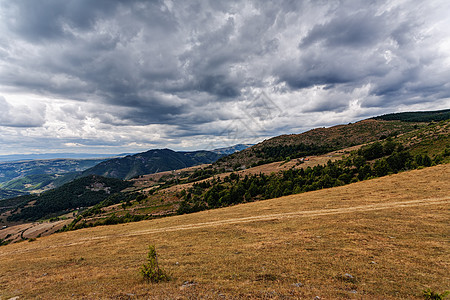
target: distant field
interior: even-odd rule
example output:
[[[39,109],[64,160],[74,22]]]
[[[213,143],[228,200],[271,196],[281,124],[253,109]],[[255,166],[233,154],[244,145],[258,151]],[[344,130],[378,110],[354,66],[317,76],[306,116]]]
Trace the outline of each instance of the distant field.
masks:
[[[439,293],[450,288],[450,244],[449,233],[450,207],[450,163],[356,183],[345,186],[192,214],[147,221],[86,229],[52,235],[32,242],[24,242],[0,247],[0,299],[18,296],[22,299],[36,298],[137,299],[145,298],[160,299],[187,299],[204,298],[219,299],[256,298],[295,299],[299,298],[312,299],[316,296],[327,299],[422,299],[421,291],[427,287]],[[147,244],[155,244],[159,257],[159,263],[174,277],[169,283],[149,284],[142,281],[138,273],[139,266],[145,263]]]

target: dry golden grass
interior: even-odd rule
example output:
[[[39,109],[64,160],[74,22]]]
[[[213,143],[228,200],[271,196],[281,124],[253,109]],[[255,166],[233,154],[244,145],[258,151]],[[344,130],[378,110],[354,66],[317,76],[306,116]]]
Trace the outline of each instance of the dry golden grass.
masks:
[[[9,241],[14,242],[18,241],[22,239],[22,237],[26,239],[31,238],[35,238],[38,236],[44,236],[52,234],[63,227],[65,225],[71,222],[71,220],[59,220],[61,221],[49,222],[34,222],[21,224],[10,226],[0,231],[0,239],[5,239],[6,236],[10,235]]]
[[[440,292],[450,287],[449,268],[450,164],[408,172],[346,186],[175,217],[61,233],[27,242],[0,247],[0,299],[17,296],[22,298],[61,299],[71,298],[82,299],[195,299],[199,298],[226,299],[274,298],[279,299],[313,299],[316,295],[324,299],[420,299],[422,289],[429,288]],[[168,283],[148,284],[139,277],[138,269],[145,261],[148,244],[156,244],[160,264],[174,278]],[[353,280],[345,279],[345,272],[355,276]],[[186,281],[194,281],[193,285],[182,285]],[[302,287],[292,285],[300,282]]]

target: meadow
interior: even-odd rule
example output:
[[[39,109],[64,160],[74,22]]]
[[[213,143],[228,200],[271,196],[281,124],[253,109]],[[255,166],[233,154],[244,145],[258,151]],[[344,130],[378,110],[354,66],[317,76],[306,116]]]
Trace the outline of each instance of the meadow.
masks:
[[[423,299],[422,291],[428,288],[439,293],[450,288],[450,278],[448,274],[450,258],[449,220],[450,216],[450,164],[410,171],[344,186],[185,215],[111,226],[103,226],[62,233],[0,247],[0,298],[5,299],[18,296],[22,299],[38,298],[43,299],[194,299],[198,298],[211,299],[312,299],[317,296],[323,299]],[[152,284],[143,280],[139,273],[140,267],[145,261],[149,244],[156,245],[159,263],[171,276],[171,281]]]

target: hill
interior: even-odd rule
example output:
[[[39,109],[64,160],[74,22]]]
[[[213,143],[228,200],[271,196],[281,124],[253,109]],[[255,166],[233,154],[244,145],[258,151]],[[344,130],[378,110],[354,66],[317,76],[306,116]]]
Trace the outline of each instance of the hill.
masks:
[[[234,146],[212,150],[213,154],[207,151],[185,152],[177,152],[167,149],[152,150],[142,153],[127,156],[123,160],[122,157],[95,159],[45,159],[21,161],[16,161],[0,162],[0,199],[5,199],[12,196],[16,196],[24,194],[40,192],[54,188],[78,178],[88,175],[96,174],[97,175],[116,178],[127,179],[141,175],[193,166],[205,163],[210,163],[221,157],[244,149],[251,145],[238,144]],[[42,157],[48,156],[53,154],[44,155],[43,153]],[[16,156],[4,156],[12,158]],[[74,156],[76,154],[65,154]],[[104,163],[97,166],[100,162]]]
[[[397,120],[407,122],[424,122],[441,121],[450,119],[450,108],[445,110],[434,111],[412,112],[394,113],[382,115],[382,116],[375,117],[372,119],[379,120],[387,120],[385,121]]]
[[[215,164],[218,168],[224,167],[230,169],[246,168],[275,161],[285,160],[287,158],[294,158],[312,155],[322,154],[336,150],[375,141],[414,130],[424,124],[416,124],[397,121],[388,121],[370,119],[344,125],[339,125],[327,128],[317,128],[300,134],[282,135],[264,141],[251,147],[218,160]]]
[[[439,293],[448,288],[448,234],[450,165],[447,164],[356,183],[345,186],[192,214],[134,223],[99,227],[57,234],[32,241],[2,246],[0,254],[1,297],[6,299],[17,296],[21,298],[150,298],[154,299],[173,298],[190,299],[201,298],[252,299],[261,298],[312,299],[316,296],[326,299],[423,299],[422,291],[428,288]],[[145,261],[148,244],[156,244],[159,265],[171,274],[172,281],[150,285],[139,277],[138,269]]]
[[[68,172],[70,173],[54,174],[35,174],[17,178],[11,180],[7,182],[2,183],[1,186],[3,189],[20,191],[27,194],[30,193],[37,193],[61,186],[62,185],[75,179],[79,174],[79,172]]]
[[[11,198],[21,196],[27,194],[25,193],[20,191],[8,189],[1,189],[0,187],[0,200],[3,199]]]
[[[106,159],[52,159],[50,160],[34,160],[10,162],[0,162],[0,183],[6,182],[18,178],[30,175],[50,174],[50,175],[81,171],[91,167]]]
[[[105,159],[46,159],[42,160],[34,160],[7,162],[0,162],[0,187],[3,191],[0,195],[0,199],[5,199],[12,195],[27,194],[31,192],[37,192],[50,189],[61,185],[72,180],[76,177],[74,174],[96,165]]]
[[[92,206],[130,186],[130,183],[117,179],[107,178],[91,175],[73,181],[55,189],[50,190],[39,195],[27,195],[13,199],[16,203],[20,203],[11,213],[7,220],[11,221],[28,220],[33,221],[58,215],[65,212],[69,212],[80,208]],[[6,202],[4,199],[0,204]]]
[[[222,155],[209,151],[178,152],[168,149],[154,149],[146,152],[120,158],[105,161],[97,165],[82,172],[82,176],[91,175],[93,174],[108,177],[123,179],[129,179],[141,175],[155,173],[161,171],[166,171],[180,169],[207,163],[211,163],[219,159]]]

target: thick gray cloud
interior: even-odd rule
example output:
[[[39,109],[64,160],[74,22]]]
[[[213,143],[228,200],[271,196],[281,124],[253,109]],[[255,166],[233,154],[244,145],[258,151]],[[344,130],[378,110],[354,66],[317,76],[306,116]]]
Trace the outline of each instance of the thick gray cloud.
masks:
[[[17,106],[13,106],[7,102],[3,96],[0,96],[0,126],[13,127],[22,127],[26,128],[31,127],[38,127],[43,126],[44,122],[45,107],[28,106],[24,105]]]
[[[178,148],[198,148],[205,145],[237,142],[304,130],[313,127],[352,121],[371,115],[404,110],[444,108],[449,106],[450,83],[450,4],[445,0],[426,1],[265,1],[158,1],[20,0],[14,1],[0,0],[0,91],[3,110],[0,116],[0,131],[11,140],[21,138],[22,151],[33,151],[52,137],[52,147],[68,145],[89,149],[95,145],[127,150],[163,145]],[[263,90],[281,113],[265,118],[254,114],[254,104]]]

